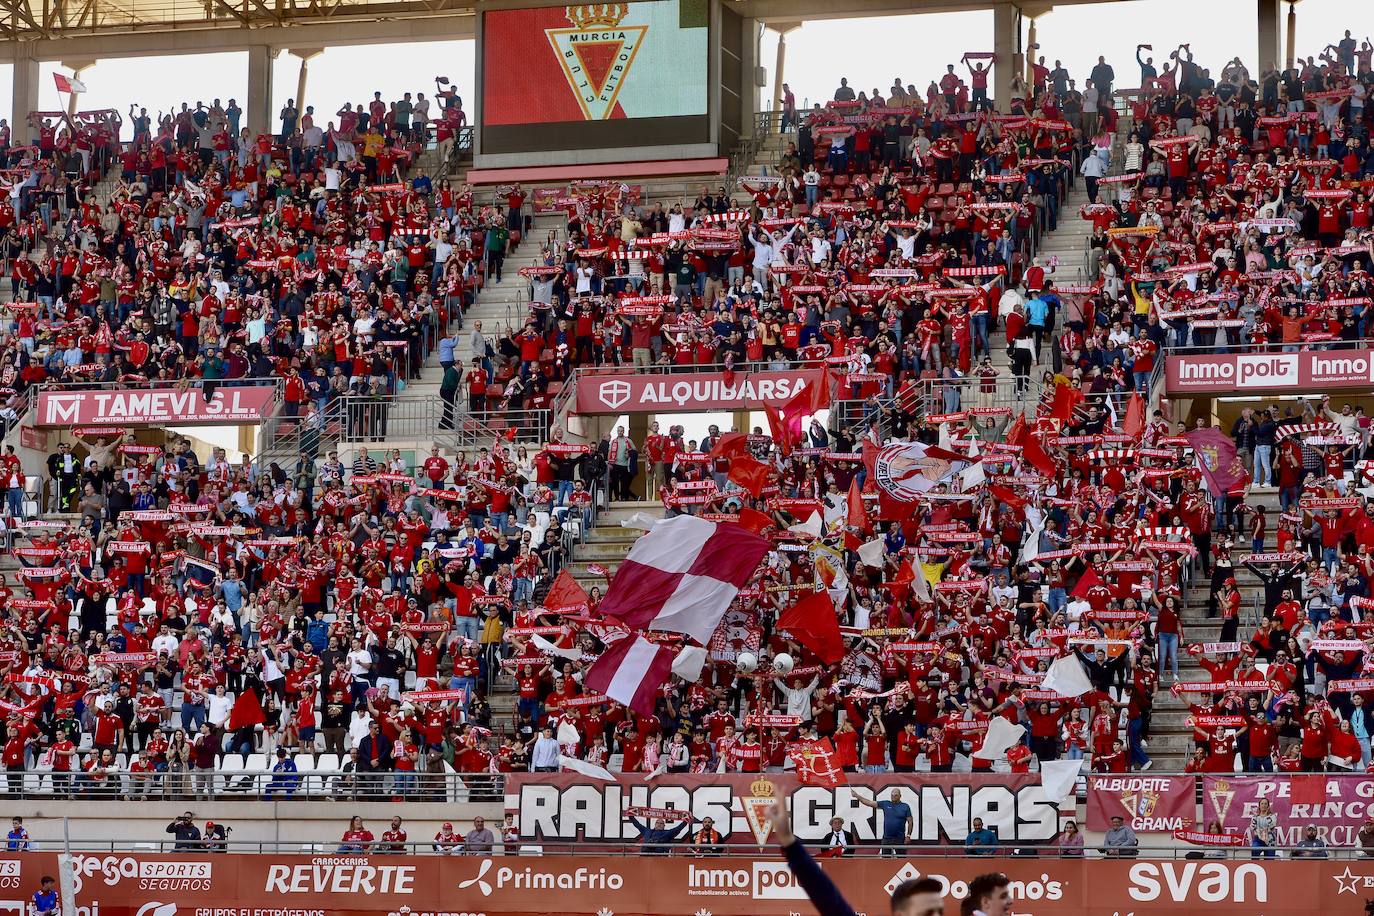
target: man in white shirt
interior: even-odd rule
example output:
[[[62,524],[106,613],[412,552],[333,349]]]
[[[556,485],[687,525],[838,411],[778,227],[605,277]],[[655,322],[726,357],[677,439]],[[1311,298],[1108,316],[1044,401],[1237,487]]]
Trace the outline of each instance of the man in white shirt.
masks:
[[[556,772],[559,765],[560,747],[558,741],[553,735],[553,728],[545,725],[540,735],[533,743],[531,758],[531,770],[535,772]]]
[[[178,656],[179,639],[175,634],[171,633],[167,626],[163,624],[151,645],[151,650],[155,653],[166,653],[169,658],[174,658]]]

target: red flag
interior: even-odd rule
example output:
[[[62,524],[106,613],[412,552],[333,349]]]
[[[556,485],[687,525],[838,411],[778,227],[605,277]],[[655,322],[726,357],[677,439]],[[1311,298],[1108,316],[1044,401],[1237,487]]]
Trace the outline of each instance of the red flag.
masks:
[[[992,484],[988,486],[989,494],[998,502],[1006,504],[1018,510],[1023,509],[1027,504],[1027,499],[1020,496],[1010,489],[996,484]]]
[[[783,455],[787,455],[802,438],[802,422],[804,418],[828,406],[830,402],[828,388],[824,383],[803,387],[779,408],[764,403],[764,410],[768,420],[771,434]]]
[[[1084,571],[1077,584],[1071,593],[1073,597],[1084,597],[1090,588],[1102,584],[1102,580],[1094,569],[1089,568]]]
[[[828,593],[823,591],[817,591],[799,601],[780,616],[776,626],[777,630],[790,632],[801,644],[813,652],[827,665],[838,663],[845,656],[845,649],[833,603]]]
[[[1290,785],[1290,804],[1316,805],[1322,804],[1326,801],[1327,793],[1327,777],[1323,774],[1295,774],[1289,777]]]
[[[763,512],[747,507],[742,507],[739,512],[739,525],[744,528],[756,534],[761,534],[768,528],[773,526],[773,520]]]
[[[561,614],[583,612],[589,610],[589,597],[573,577],[568,568],[564,567],[552,584],[544,600],[544,607],[548,612]]]
[[[821,738],[815,741],[799,743],[788,748],[788,754],[794,760],[796,776],[803,786],[820,786],[832,789],[847,782],[847,778],[838,760],[836,751],[828,738]]]
[[[740,486],[756,498],[760,497],[763,489],[766,486],[770,470],[770,466],[749,456],[745,455],[731,458],[727,478]]]
[[[910,559],[902,559],[899,565],[897,573],[892,581],[884,584],[892,593],[894,599],[900,601],[904,599],[908,593],[912,584],[916,579],[916,574]]]
[[[1080,393],[1068,385],[1061,384],[1056,387],[1049,415],[1067,423],[1071,421],[1075,404],[1082,397]]]
[[[748,456],[747,447],[748,437],[745,433],[737,432],[728,432],[718,437],[709,453],[712,458],[719,458],[734,459]]]
[[[265,716],[259,698],[253,690],[244,690],[236,699],[232,708],[227,727],[232,731],[252,726],[265,724]]]
[[[1128,404],[1122,426],[1123,434],[1139,441],[1145,429],[1145,400],[1140,392],[1134,392]]]
[[[1044,451],[1038,439],[1029,431],[1023,416],[1019,416],[1007,434],[1006,439],[1008,444],[1021,446],[1023,459],[1043,475],[1048,477],[1053,476],[1055,469],[1053,461]]]
[[[790,437],[787,423],[780,410],[769,403],[763,403],[763,408],[769,427],[770,433],[782,456],[786,457],[791,454],[792,442]]]
[[[855,475],[851,482],[847,497],[847,524],[852,527],[864,530],[868,528],[868,521],[858,481],[859,476]]]
[[[847,527],[852,530],[845,532],[845,541],[847,549],[856,550],[861,544],[863,535],[868,529],[868,522],[867,515],[858,483],[857,474],[852,480],[847,497]]]

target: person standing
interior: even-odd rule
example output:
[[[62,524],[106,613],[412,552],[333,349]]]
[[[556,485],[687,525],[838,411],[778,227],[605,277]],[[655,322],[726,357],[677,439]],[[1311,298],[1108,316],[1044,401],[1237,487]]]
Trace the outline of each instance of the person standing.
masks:
[[[903,855],[906,847],[910,840],[914,824],[914,818],[910,806],[902,800],[900,789],[893,787],[888,800],[874,800],[855,795],[856,800],[865,805],[881,812],[883,821],[881,836],[881,854],[886,857]]]
[[[71,446],[66,442],[59,444],[59,451],[47,458],[47,466],[50,478],[57,483],[56,491],[53,495],[59,511],[70,512],[76,503],[77,489],[81,467],[80,462],[71,451]]]
[[[616,436],[610,441],[607,457],[610,473],[610,499],[630,501],[633,497],[629,489],[633,478],[632,465],[635,448],[633,441],[626,435],[624,427],[617,427]]]

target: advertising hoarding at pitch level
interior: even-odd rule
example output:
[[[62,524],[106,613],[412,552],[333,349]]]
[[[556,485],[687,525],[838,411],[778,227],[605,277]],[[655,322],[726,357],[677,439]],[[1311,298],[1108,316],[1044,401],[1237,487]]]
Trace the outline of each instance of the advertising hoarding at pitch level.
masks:
[[[786,916],[812,910],[780,855],[766,854],[750,858],[674,856],[649,857],[520,856],[184,854],[80,853],[74,855],[77,916],[545,916],[552,908],[570,916]],[[822,865],[859,914],[887,914],[891,890],[907,878],[932,876],[947,890],[946,912],[956,913],[971,877],[995,869],[1008,875],[1014,912],[1027,916],[1084,916],[1193,912],[1204,906],[1210,916],[1295,916],[1317,912],[1332,916],[1363,915],[1365,897],[1374,897],[1374,863],[1363,861],[1232,861],[1119,859],[919,858],[865,856],[826,860]],[[0,853],[0,913],[26,916],[42,875],[58,875],[57,853]]]

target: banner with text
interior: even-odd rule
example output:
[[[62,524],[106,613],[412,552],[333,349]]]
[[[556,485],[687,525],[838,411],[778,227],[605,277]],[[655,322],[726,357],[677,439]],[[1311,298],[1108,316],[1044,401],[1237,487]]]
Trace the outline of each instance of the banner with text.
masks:
[[[39,392],[36,426],[64,426],[117,427],[159,425],[189,425],[255,423],[270,417],[275,407],[276,391],[274,387],[273,386],[217,387],[208,399],[200,388],[183,388],[172,387],[145,389],[57,391],[45,390]]]
[[[1301,391],[1319,394],[1325,390],[1369,387],[1374,381],[1374,349],[1343,349],[1292,353],[1275,352],[1171,355],[1166,358],[1166,394],[1173,396],[1243,392],[1268,392]]]
[[[1202,820],[1209,825],[1215,818],[1228,830],[1242,832],[1248,828],[1261,800],[1268,800],[1278,820],[1278,846],[1293,846],[1303,840],[1305,827],[1310,824],[1315,825],[1321,838],[1332,847],[1349,847],[1357,845],[1356,833],[1366,819],[1374,815],[1374,775],[1293,774],[1276,776],[1208,776],[1203,779]]]
[[[886,815],[859,800],[888,801],[894,788],[912,812],[912,845],[962,843],[971,830],[972,819],[978,818],[1005,843],[1031,844],[1052,842],[1059,833],[1060,804],[1046,797],[1036,774],[923,774],[919,783],[899,775],[849,775],[849,784],[833,788],[800,785],[791,775],[775,774],[668,775],[647,783],[636,776],[609,783],[574,774],[512,774],[507,781],[506,808],[516,813],[521,838],[529,842],[625,843],[637,841],[640,831],[626,814],[626,808],[674,809],[690,813],[698,821],[709,816],[728,842],[758,845],[769,842],[768,808],[779,798],[789,802],[796,834],[804,840],[824,837],[832,817],[841,817],[862,843],[882,837]],[[1073,817],[1076,808],[1070,800],[1062,813]]]
[[[713,410],[759,409],[763,402],[780,406],[800,391],[810,386],[825,384],[823,368],[793,371],[723,372],[606,375],[602,374],[579,374],[573,412],[581,414],[674,413]]]
[[[1118,815],[1136,832],[1171,833],[1175,830],[1191,828],[1195,822],[1195,804],[1196,778],[1192,776],[1094,775],[1088,778],[1086,825],[1088,830],[1105,831],[1111,827],[1110,819]]]

